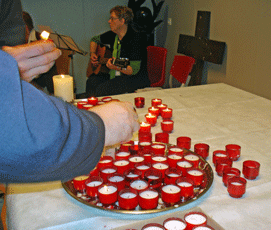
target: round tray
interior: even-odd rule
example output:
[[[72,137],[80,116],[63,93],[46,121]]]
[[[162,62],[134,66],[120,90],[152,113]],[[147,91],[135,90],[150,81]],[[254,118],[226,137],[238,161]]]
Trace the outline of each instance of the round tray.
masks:
[[[78,193],[74,188],[72,180],[62,183],[63,188],[65,189],[67,193],[75,199],[84,204],[98,209],[119,213],[128,214],[148,214],[166,211],[177,208],[183,206],[184,206],[197,200],[207,192],[211,186],[213,182],[213,171],[211,167],[207,161],[203,158],[197,154],[189,150],[185,149],[184,150],[184,155],[189,154],[187,153],[192,153],[200,157],[200,161],[199,166],[198,168],[202,169],[205,173],[205,177],[202,184],[200,188],[194,188],[194,192],[195,196],[193,198],[185,200],[182,200],[178,203],[174,205],[169,207],[164,205],[162,201],[160,202],[159,203],[157,208],[156,209],[148,210],[143,210],[139,209],[133,210],[125,210],[117,208],[113,206],[104,207],[100,205],[97,205],[97,200],[93,200],[85,195],[81,193]]]

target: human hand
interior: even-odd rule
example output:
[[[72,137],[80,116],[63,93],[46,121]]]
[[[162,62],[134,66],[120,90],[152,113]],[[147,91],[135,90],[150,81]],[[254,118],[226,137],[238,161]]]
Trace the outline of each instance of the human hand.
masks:
[[[26,81],[30,82],[38,75],[49,71],[54,64],[56,59],[61,55],[61,51],[56,48],[55,44],[51,41],[39,40],[41,41],[36,41],[29,44],[20,45],[12,47],[7,46],[3,46],[1,49],[11,55],[17,61],[20,74],[21,78]]]
[[[123,142],[129,141],[132,137],[134,132],[138,131],[139,127],[138,116],[131,103],[127,102],[119,102],[113,101],[115,102],[109,102],[103,105],[93,107],[90,111],[97,113],[103,121],[105,125],[105,146],[108,146]]]
[[[120,71],[121,69],[121,68],[113,64],[113,58],[109,58],[106,64],[106,66],[110,69],[116,70]]]
[[[90,57],[92,65],[97,66],[99,64],[98,60],[98,56],[94,53],[92,52],[90,55]]]

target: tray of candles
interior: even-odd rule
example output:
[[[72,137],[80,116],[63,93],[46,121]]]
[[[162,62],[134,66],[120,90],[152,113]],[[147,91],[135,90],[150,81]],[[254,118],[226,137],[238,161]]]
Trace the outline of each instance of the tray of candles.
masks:
[[[207,192],[213,183],[213,170],[207,161],[201,156],[189,150],[174,145],[157,142],[148,143],[144,142],[136,143],[132,141],[123,144],[111,150],[111,155],[103,154],[95,169],[94,169],[87,175],[79,176],[61,184],[68,194],[83,204],[100,209],[119,213],[130,214],[147,214],[171,210],[188,204],[197,200]]]

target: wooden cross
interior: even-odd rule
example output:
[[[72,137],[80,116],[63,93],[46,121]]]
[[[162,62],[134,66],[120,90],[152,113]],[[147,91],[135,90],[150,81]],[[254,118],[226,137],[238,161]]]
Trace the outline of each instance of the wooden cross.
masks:
[[[209,40],[210,18],[210,12],[206,11],[198,11],[197,18],[196,28],[194,37],[192,36],[180,34],[177,52],[185,55],[190,56],[196,59],[195,65],[194,65],[190,75],[191,75],[191,79],[189,85],[200,85],[202,80],[202,73],[204,65],[204,61],[211,62],[217,64],[222,64],[226,43],[224,42],[220,42],[212,40]]]

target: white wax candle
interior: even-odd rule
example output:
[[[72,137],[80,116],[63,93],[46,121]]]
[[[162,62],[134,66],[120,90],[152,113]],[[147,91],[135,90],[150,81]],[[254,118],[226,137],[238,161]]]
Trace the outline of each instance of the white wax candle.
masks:
[[[144,230],[164,230],[160,227],[154,226],[149,226],[151,227],[144,228]]]
[[[148,123],[143,122],[139,125],[142,127],[149,127],[151,125]]]
[[[180,175],[173,173],[167,174],[169,177],[179,177]]]
[[[148,118],[152,118],[156,117],[156,116],[150,113],[145,116]]]
[[[196,176],[200,176],[204,174],[200,171],[198,170],[190,170],[189,172],[188,170],[188,174]]]
[[[197,226],[199,227],[195,227],[194,230],[212,230],[212,229],[206,226]]]
[[[166,185],[162,187],[162,189],[165,193],[174,194],[180,192],[181,190],[178,186],[174,185],[169,184],[171,185]]]
[[[142,170],[146,170],[150,168],[150,166],[146,165],[140,165],[136,167],[137,169]]]
[[[125,199],[129,199],[137,197],[136,196],[136,194],[129,192],[125,192],[127,193],[122,193],[120,196]]]
[[[96,187],[102,184],[102,181],[93,181],[86,184],[88,185],[86,186],[91,187]]]
[[[222,153],[218,153],[214,155],[217,157],[226,157],[227,155]]]
[[[189,154],[191,155],[188,155],[184,156],[185,159],[191,161],[195,161],[199,160],[199,157],[195,155]]]
[[[191,183],[187,182],[180,182],[177,184],[181,187],[190,187],[193,185]]]
[[[155,180],[159,179],[159,177],[157,176],[151,175],[147,177],[148,179]]]
[[[139,145],[142,146],[150,146],[152,144],[149,142],[140,142]]]
[[[140,175],[136,174],[130,173],[127,175],[127,177],[132,178],[138,177]]]
[[[128,152],[118,152],[116,155],[120,157],[125,157],[130,155],[130,153]]]
[[[156,156],[152,158],[154,161],[163,162],[161,161],[165,161],[168,159],[165,157],[160,156]]]
[[[130,163],[126,160],[118,160],[120,161],[116,161],[115,160],[114,165],[119,166],[125,166],[129,164]]]
[[[128,159],[132,162],[140,162],[144,161],[144,157],[132,157]]]
[[[203,224],[206,220],[207,219],[203,216],[199,214],[193,214],[189,215],[185,217],[185,221],[191,224],[197,225],[199,224]]]
[[[84,176],[79,176],[74,178],[74,180],[79,181],[85,180],[88,179],[89,176],[83,175]]]
[[[149,110],[154,111],[160,110],[159,109],[155,107],[151,107],[152,108]]]
[[[147,199],[150,199],[158,197],[158,192],[157,191],[153,191],[147,190],[148,191],[144,191],[140,193],[140,197]]]
[[[161,163],[157,163],[153,164],[153,167],[156,169],[167,169],[169,166],[165,164]]]
[[[100,163],[109,163],[113,160],[106,159],[108,160],[101,160]]]
[[[104,186],[100,188],[99,191],[100,193],[105,194],[111,194],[117,191],[117,188],[113,186]]]
[[[168,124],[168,125],[173,123],[173,121],[162,121],[163,124]]]
[[[181,221],[177,220],[171,220],[167,221],[164,225],[165,228],[169,230],[184,230],[186,228],[186,224]]]
[[[242,184],[238,182],[231,182],[231,184],[239,186],[243,185]]]
[[[110,182],[120,182],[124,180],[124,177],[118,176],[113,176],[108,179]]]
[[[142,190],[148,187],[148,183],[146,181],[140,180],[137,180],[133,181],[130,185],[131,187],[138,190],[140,189]]]
[[[168,155],[168,158],[175,160],[183,159],[182,158],[182,156],[171,154],[172,155]]]
[[[174,147],[169,149],[171,150],[169,151],[178,152],[182,152],[184,151],[180,148]]]
[[[165,148],[165,146],[161,145],[152,145],[152,148],[159,149]]]
[[[112,168],[108,168],[103,170],[102,171],[102,172],[107,174],[116,172],[116,170]]]
[[[186,161],[179,161],[181,162],[177,162],[177,165],[184,168],[188,168],[192,167],[192,164]]]
[[[61,97],[64,101],[71,102],[74,100],[73,78],[71,76],[67,75],[56,75],[54,76],[53,77],[54,91],[54,95],[57,97]]]

